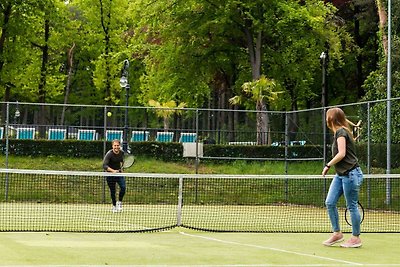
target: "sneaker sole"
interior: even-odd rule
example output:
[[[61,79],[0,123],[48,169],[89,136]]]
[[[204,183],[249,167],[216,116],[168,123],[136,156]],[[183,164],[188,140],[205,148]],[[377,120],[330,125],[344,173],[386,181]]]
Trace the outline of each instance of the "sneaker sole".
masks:
[[[331,246],[337,243],[344,241],[344,237],[340,239],[330,243],[325,243],[324,241],[323,245],[327,246]]]
[[[345,244],[341,244],[341,247],[346,248],[358,248],[362,246],[362,244],[354,244],[349,246]]]

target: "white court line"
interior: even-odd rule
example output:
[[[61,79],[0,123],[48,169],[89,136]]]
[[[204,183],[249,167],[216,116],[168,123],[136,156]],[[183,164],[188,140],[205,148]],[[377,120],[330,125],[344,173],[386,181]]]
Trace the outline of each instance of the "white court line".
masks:
[[[315,258],[331,261],[343,263],[351,265],[363,266],[363,264],[354,262],[346,261],[338,259],[331,258],[313,255],[311,254],[302,253],[291,251],[275,248],[256,245],[251,244],[239,243],[240,242],[229,241],[213,238],[198,235],[194,235],[182,232],[178,232],[181,234],[187,236],[204,239],[206,240],[219,242],[222,243],[231,244],[241,246],[251,247],[256,248],[270,250],[285,253]],[[266,266],[307,266],[305,265],[264,265]],[[312,265],[307,265],[310,266]]]
[[[337,267],[344,266],[341,264],[260,264],[250,265],[230,264],[225,265],[151,265],[153,267]],[[69,267],[72,265],[18,265],[18,267]],[[384,264],[386,265],[378,264],[362,264],[362,266],[375,267],[396,267],[400,266],[400,264]],[[98,266],[100,267],[105,265],[79,265],[79,267],[93,267]],[[129,265],[129,267],[148,267],[149,265]],[[106,265],[112,267],[125,267],[128,265]],[[347,266],[349,265],[344,265]]]

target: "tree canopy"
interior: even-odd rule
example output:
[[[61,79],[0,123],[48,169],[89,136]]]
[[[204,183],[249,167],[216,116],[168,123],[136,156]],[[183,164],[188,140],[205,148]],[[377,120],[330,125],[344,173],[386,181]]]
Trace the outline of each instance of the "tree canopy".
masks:
[[[265,109],[292,110],[321,106],[321,64],[319,58],[320,52],[329,51],[328,79],[329,83],[329,105],[384,97],[385,48],[386,25],[384,19],[387,1],[359,0],[341,1],[336,7],[327,1],[317,0],[291,1],[271,0],[170,0],[164,1],[142,0],[3,0],[0,4],[0,93],[4,101],[124,105],[123,90],[118,84],[124,59],[130,60],[129,77],[131,92],[130,105],[148,106],[149,101],[186,103],[187,107],[234,108],[228,100],[234,96],[247,97],[241,89],[243,84],[258,80],[264,75],[275,82],[283,92],[273,103],[265,103]],[[399,65],[399,13],[400,3],[393,1],[393,83],[393,96],[398,93]],[[256,104],[249,99],[236,108],[257,109]]]

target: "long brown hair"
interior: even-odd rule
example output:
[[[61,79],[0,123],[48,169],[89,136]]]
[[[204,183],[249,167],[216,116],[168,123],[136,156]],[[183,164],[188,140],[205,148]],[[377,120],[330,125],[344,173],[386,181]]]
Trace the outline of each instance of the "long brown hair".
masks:
[[[336,108],[331,108],[327,110],[326,115],[326,121],[328,128],[332,130],[335,133],[337,129],[342,127],[343,128],[348,132],[353,139],[354,139],[352,132],[349,126],[349,122],[345,114],[342,109],[335,107]]]

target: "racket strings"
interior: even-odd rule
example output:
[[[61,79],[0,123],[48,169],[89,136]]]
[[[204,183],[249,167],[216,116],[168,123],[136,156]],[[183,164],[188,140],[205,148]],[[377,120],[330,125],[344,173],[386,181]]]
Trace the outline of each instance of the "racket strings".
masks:
[[[126,156],[125,155],[123,166],[124,168],[128,168],[132,166],[134,162],[135,158],[134,160],[134,156],[130,155]]]

